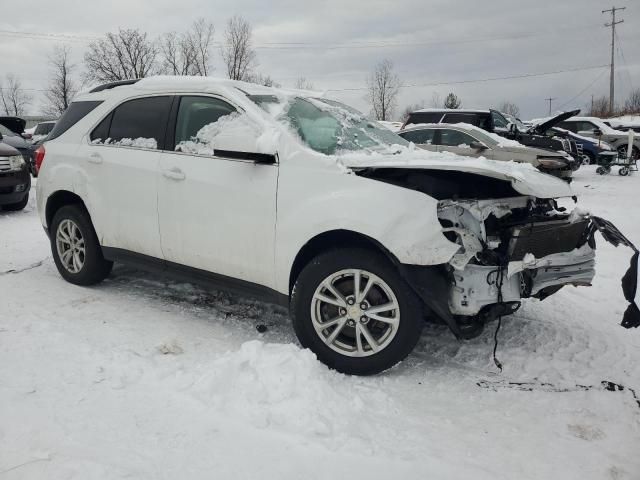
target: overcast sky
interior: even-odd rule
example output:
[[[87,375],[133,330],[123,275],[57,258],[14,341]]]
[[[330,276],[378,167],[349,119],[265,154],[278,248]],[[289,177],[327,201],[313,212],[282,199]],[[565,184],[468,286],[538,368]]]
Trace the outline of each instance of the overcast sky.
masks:
[[[403,84],[398,103],[397,114],[408,104],[425,101],[429,107],[434,91],[444,97],[450,90],[460,96],[464,107],[492,107],[507,99],[519,105],[522,119],[544,116],[548,113],[547,97],[554,97],[553,109],[583,108],[590,103],[591,95],[608,95],[608,67],[575,70],[608,64],[610,60],[610,30],[603,26],[611,17],[600,12],[613,4],[600,0],[537,0],[533,1],[495,0],[488,1],[470,0],[330,0],[311,2],[288,0],[117,0],[81,3],[76,0],[32,1],[20,6],[8,0],[0,0],[0,74],[15,73],[34,97],[32,113],[37,113],[48,74],[47,56],[57,43],[69,43],[78,74],[82,71],[82,56],[90,39],[120,28],[139,28],[155,38],[163,32],[183,30],[199,16],[214,22],[217,42],[222,40],[226,21],[231,15],[240,14],[252,24],[259,72],[269,75],[284,86],[293,86],[296,77],[305,76],[319,90],[332,90],[330,96],[369,112],[364,90],[367,75],[379,60],[390,58]],[[622,100],[632,88],[640,88],[640,0],[617,0],[615,6],[628,8],[619,15],[626,21],[617,30],[621,51],[616,52],[616,100]],[[568,73],[513,79],[466,83],[455,82],[550,72],[574,70]],[[224,76],[219,50],[214,50],[214,75]],[[6,32],[26,32],[51,35],[50,39],[13,35]]]

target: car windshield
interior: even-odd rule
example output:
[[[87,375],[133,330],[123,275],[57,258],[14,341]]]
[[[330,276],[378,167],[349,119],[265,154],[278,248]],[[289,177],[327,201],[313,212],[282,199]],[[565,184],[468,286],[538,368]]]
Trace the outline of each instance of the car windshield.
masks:
[[[332,100],[307,97],[296,97],[285,99],[274,96],[256,95],[250,97],[253,101],[280,121],[285,123],[295,132],[306,145],[318,152],[329,155],[358,151],[387,151],[394,153],[391,147],[398,146],[408,146],[409,142],[377,123],[368,119],[361,113],[354,109],[343,104]]]
[[[509,121],[517,126],[518,130],[523,131],[529,130],[528,129],[528,128],[521,120],[510,114],[503,114]]]

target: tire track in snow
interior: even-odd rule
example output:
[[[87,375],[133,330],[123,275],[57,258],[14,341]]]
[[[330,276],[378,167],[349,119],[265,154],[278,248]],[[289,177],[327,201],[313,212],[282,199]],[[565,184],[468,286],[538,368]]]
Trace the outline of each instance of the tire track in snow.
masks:
[[[17,274],[33,269],[37,268],[43,265],[45,261],[49,259],[50,257],[51,256],[47,256],[47,257],[26,267],[14,269],[10,269],[2,272],[0,272],[0,276],[11,274]]]

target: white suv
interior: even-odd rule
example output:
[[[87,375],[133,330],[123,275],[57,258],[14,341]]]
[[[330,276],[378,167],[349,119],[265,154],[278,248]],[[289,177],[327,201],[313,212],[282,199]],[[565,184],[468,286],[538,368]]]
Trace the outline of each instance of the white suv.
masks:
[[[588,285],[594,275],[593,218],[559,211],[554,198],[573,195],[568,184],[525,165],[470,159],[416,149],[398,136],[340,103],[303,93],[211,78],[154,77],[105,85],[77,97],[38,153],[37,203],[58,270],[67,281],[81,285],[95,284],[108,276],[114,261],[126,261],[250,293],[289,306],[298,339],[330,367],[351,374],[372,374],[387,369],[407,356],[418,340],[425,317],[446,323],[458,338],[468,338],[478,333],[486,321],[516,310],[522,297],[546,297],[564,285]]]

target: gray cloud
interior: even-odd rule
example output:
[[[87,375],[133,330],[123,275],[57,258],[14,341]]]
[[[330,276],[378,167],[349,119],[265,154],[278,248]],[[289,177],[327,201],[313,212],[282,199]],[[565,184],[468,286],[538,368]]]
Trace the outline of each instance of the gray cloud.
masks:
[[[609,63],[610,32],[602,25],[609,19],[599,12],[611,6],[600,0],[579,0],[520,2],[502,0],[482,1],[466,0],[343,1],[330,0],[311,2],[245,0],[241,1],[164,0],[135,2],[120,0],[89,5],[67,0],[52,2],[32,0],[27,11],[4,7],[3,11],[16,10],[0,19],[0,30],[65,34],[77,36],[66,40],[73,49],[73,57],[80,71],[83,52],[88,40],[82,36],[95,37],[122,27],[141,28],[154,37],[166,31],[183,29],[199,16],[211,19],[216,25],[216,40],[221,41],[226,20],[236,13],[252,22],[260,72],[268,74],[284,85],[292,85],[298,76],[305,76],[319,89],[346,89],[364,87],[367,74],[383,57],[391,59],[404,84],[421,84],[553,71]],[[456,92],[468,107],[490,107],[508,99],[518,104],[524,117],[542,116],[548,112],[544,97],[557,97],[553,107],[585,107],[592,96],[608,94],[608,73],[601,69],[530,78],[401,89],[398,110],[421,99],[429,102],[433,93]],[[1,72],[13,72],[22,77],[25,86],[33,89],[36,108],[47,82],[47,55],[60,39],[33,39],[0,34]],[[626,23],[619,26],[619,37],[626,64],[618,51],[617,98],[622,99],[632,87],[640,88],[640,4],[621,0],[616,4],[627,7],[623,14]],[[332,91],[330,95],[366,111],[365,91]],[[214,75],[223,75],[223,67],[216,51]],[[583,90],[584,94],[570,101]]]

